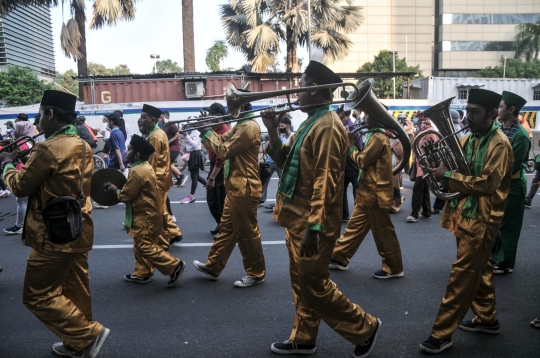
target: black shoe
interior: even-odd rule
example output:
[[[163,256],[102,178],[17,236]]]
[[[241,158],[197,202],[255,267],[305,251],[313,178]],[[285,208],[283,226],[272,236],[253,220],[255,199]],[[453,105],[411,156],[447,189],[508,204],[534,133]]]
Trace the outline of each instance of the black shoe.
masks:
[[[451,340],[447,341],[442,341],[437,339],[432,336],[431,335],[428,339],[420,344],[420,348],[424,351],[430,353],[439,353],[448,348],[452,346],[452,342]]]
[[[127,274],[124,276],[124,280],[128,282],[143,284],[146,284],[150,282],[150,278],[146,278],[138,276],[131,274]]]
[[[528,200],[525,200],[525,208],[529,208],[530,209],[532,205],[532,201]]]
[[[167,285],[167,287],[173,287],[178,282],[182,275],[184,271],[186,264],[184,261],[180,261],[180,262],[174,272],[170,275],[170,279]]]
[[[210,230],[210,233],[213,235],[215,235],[219,233],[219,225],[215,225],[217,226],[215,228]]]
[[[179,242],[183,240],[183,235],[178,235],[180,236],[177,236],[169,240],[169,242],[171,245],[177,242]]]
[[[204,274],[210,279],[215,281],[218,280],[218,275],[217,275],[209,268],[204,264],[194,259],[193,264],[196,269]]]
[[[493,270],[493,274],[496,275],[503,275],[511,273],[512,273],[515,271],[511,268],[507,268],[503,266],[494,264],[492,268]]]
[[[500,332],[500,325],[498,321],[496,320],[494,324],[490,326],[485,326],[477,324],[476,324],[471,320],[466,320],[468,321],[463,321],[459,326],[460,329],[473,332],[483,332],[493,334],[499,334]]]
[[[315,353],[316,349],[316,344],[308,345],[297,344],[288,340],[287,341],[272,343],[271,348],[272,352],[280,354],[311,354]]]
[[[353,357],[357,358],[361,358],[366,357],[370,354],[373,349],[382,324],[381,320],[377,318],[377,326],[375,331],[371,337],[365,342],[362,344],[356,346],[354,350]]]
[[[379,270],[373,273],[373,275],[374,278],[382,279],[399,278],[403,277],[404,275],[403,271],[399,272],[401,273],[394,274],[390,274],[382,270]]]
[[[22,234],[23,228],[15,225],[12,227],[10,227],[3,230],[6,234],[11,235],[13,235]]]

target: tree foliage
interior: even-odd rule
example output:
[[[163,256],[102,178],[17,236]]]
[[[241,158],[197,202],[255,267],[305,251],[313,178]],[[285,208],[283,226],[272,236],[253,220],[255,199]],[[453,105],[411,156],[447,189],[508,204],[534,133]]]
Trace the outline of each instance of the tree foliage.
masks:
[[[53,89],[52,85],[41,80],[29,69],[16,66],[9,66],[6,71],[0,71],[0,100],[4,106],[22,106],[40,103],[44,91],[48,89]]]
[[[531,62],[524,61],[520,58],[514,59],[507,58],[506,63],[506,69],[505,78],[540,78],[540,60],[536,59],[529,61]],[[481,70],[477,73],[477,77],[490,78],[503,78],[504,68],[504,57],[501,56],[500,65],[493,67],[490,66]]]
[[[537,60],[539,58],[540,48],[540,20],[534,24],[532,23],[526,23],[517,25],[516,28],[517,33],[515,37],[516,46],[515,59],[525,57],[526,61],[531,61],[531,59]]]
[[[308,33],[308,0],[229,0],[227,4],[221,6],[220,15],[227,38],[227,42],[235,49],[243,52],[247,60],[251,62],[253,71],[263,72],[267,70],[263,65],[274,63],[270,58],[274,52],[280,52],[280,41],[284,41],[287,46],[287,52],[286,71],[291,72],[299,72],[297,61],[297,45],[306,46]],[[343,58],[348,54],[352,41],[346,34],[353,32],[363,23],[362,7],[354,6],[355,0],[312,0],[311,9],[312,44],[321,48],[324,54],[323,62],[333,62]]]
[[[157,61],[156,64],[157,73],[159,74],[172,73],[178,73],[183,72],[183,70],[181,66],[179,66],[177,62],[173,62],[171,59],[167,59],[162,61]],[[154,69],[152,69],[152,72],[154,72]]]
[[[78,81],[72,78],[77,76],[77,74],[74,70],[70,69],[62,74],[58,73],[55,80],[55,86],[57,90],[65,91],[63,90],[66,89],[74,95],[78,96],[79,86]]]
[[[205,62],[208,67],[212,72],[216,72],[220,70],[220,64],[222,59],[228,56],[228,48],[224,41],[218,40],[207,50]]]
[[[361,66],[357,72],[393,72],[393,55],[386,50],[382,50],[374,57],[374,61],[365,63]],[[386,99],[393,98],[393,82],[392,77],[388,79],[375,79],[373,90],[376,96],[380,99]],[[419,67],[419,65],[415,66],[408,66],[405,58],[401,59],[396,53],[395,58],[395,68],[396,72],[415,72],[418,74],[412,78],[416,79],[423,77],[422,72]],[[401,77],[396,77],[396,98],[403,98],[403,90],[402,90],[405,79]]]
[[[130,75],[131,72],[128,66],[124,64],[119,65],[114,68],[108,68],[101,64],[90,62],[88,66],[88,75],[95,76],[111,76]]]

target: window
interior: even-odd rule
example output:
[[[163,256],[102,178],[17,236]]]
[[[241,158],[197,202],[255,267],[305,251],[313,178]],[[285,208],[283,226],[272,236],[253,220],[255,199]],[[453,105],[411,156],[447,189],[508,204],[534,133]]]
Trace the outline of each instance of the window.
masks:
[[[536,89],[534,90],[533,91],[533,100],[540,100],[540,89]]]
[[[468,98],[468,94],[469,90],[467,89],[458,89],[458,99],[462,100],[466,100]]]
[[[511,24],[534,23],[538,22],[540,19],[540,14],[536,13],[531,13],[527,14],[443,14],[437,22],[444,24]]]
[[[444,51],[444,52],[449,51],[515,51],[515,42],[509,41],[443,41],[435,45],[435,51],[439,52]]]

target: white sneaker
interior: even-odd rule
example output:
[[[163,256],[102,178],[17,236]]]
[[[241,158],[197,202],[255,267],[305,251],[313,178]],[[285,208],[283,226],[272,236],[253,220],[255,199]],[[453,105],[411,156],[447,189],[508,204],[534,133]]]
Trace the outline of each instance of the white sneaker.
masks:
[[[176,224],[177,220],[174,215],[172,215],[172,220],[174,224],[175,222]]]
[[[264,278],[257,279],[255,278],[250,278],[250,277],[246,275],[239,280],[234,283],[235,286],[245,288],[243,287],[248,287],[263,283],[264,282]]]

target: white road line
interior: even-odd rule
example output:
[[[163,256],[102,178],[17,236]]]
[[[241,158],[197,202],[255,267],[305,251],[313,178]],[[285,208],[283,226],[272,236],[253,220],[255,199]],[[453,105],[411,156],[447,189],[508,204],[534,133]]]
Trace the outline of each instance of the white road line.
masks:
[[[125,249],[123,248],[132,249],[134,245],[129,245],[125,244],[127,245],[95,245],[94,244],[93,249]],[[171,246],[178,247],[211,247],[213,243],[186,243],[182,244],[174,244]],[[262,245],[280,245],[285,244],[285,241],[262,241]]]

